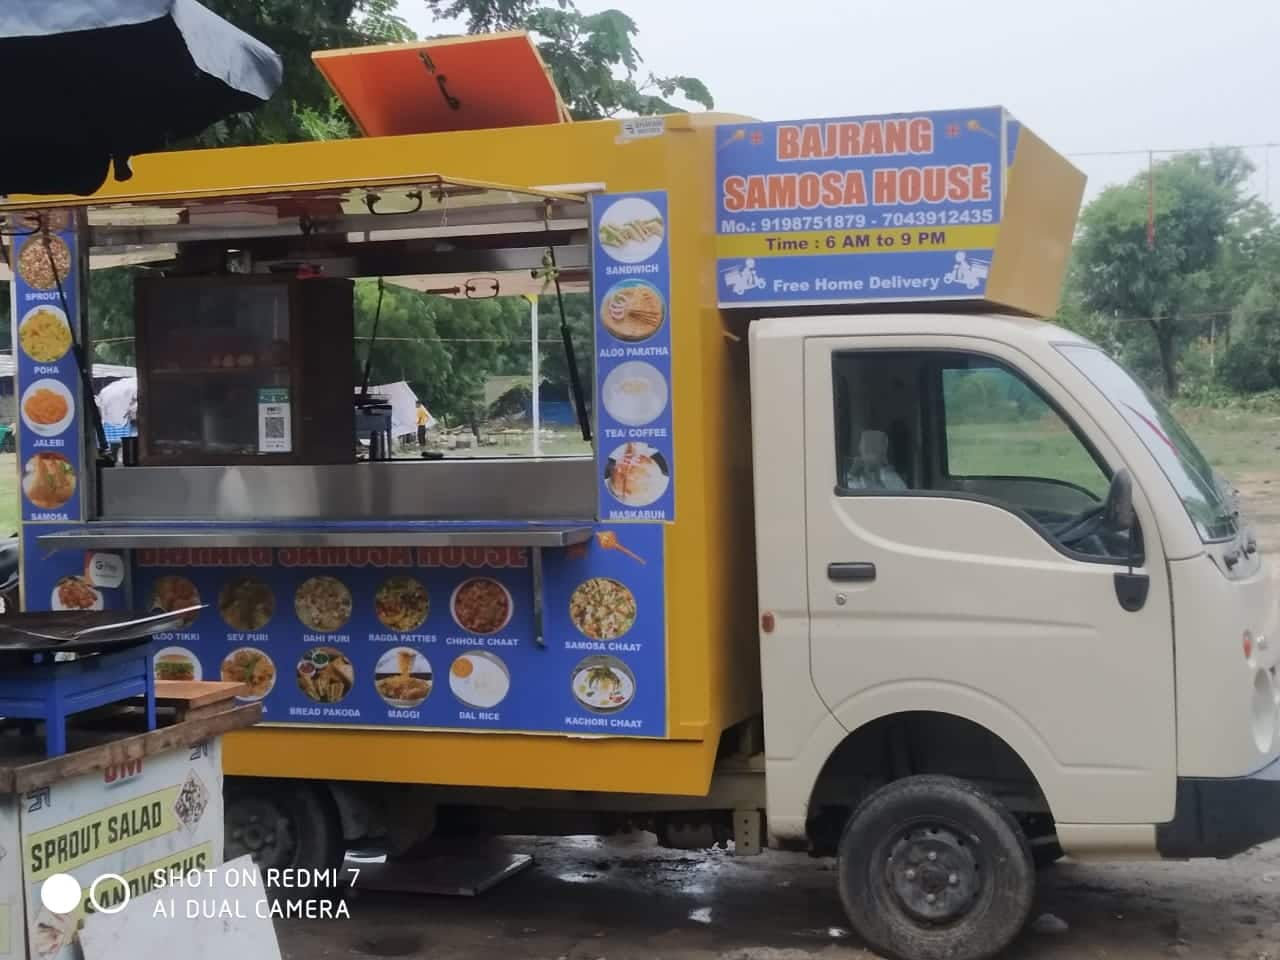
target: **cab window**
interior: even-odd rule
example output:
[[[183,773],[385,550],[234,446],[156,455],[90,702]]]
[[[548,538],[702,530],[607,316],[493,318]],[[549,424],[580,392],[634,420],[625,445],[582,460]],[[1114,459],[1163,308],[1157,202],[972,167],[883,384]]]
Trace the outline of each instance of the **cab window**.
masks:
[[[1014,511],[1062,549],[1092,558],[1123,559],[1128,555],[1127,536],[1102,529],[1102,512],[1110,483],[1110,472],[1064,416],[1019,372],[992,358],[960,351],[840,351],[832,358],[838,495],[928,495],[978,498]]]

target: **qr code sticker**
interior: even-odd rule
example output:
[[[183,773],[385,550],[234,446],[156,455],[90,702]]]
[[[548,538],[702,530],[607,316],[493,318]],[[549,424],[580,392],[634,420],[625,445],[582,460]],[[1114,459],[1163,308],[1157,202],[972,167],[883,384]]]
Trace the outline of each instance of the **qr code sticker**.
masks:
[[[283,440],[285,436],[285,419],[282,417],[267,417],[264,421],[264,433],[267,440]]]
[[[200,820],[208,805],[209,799],[208,790],[194,771],[190,771],[180,790],[174,805],[174,810],[178,818],[188,830],[193,830]]]

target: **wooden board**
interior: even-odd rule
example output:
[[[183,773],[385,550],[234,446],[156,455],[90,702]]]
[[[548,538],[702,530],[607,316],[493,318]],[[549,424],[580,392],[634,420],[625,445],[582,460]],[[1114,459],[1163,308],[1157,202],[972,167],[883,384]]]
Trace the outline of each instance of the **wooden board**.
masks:
[[[247,694],[249,688],[245,683],[208,681],[156,681],[156,696],[157,704],[176,705],[181,704],[190,709],[196,709]]]
[[[182,746],[191,746],[233,730],[249,726],[259,721],[262,714],[261,703],[236,705],[206,717],[190,719],[153,731],[107,739],[101,734],[78,730],[69,732],[69,754],[44,760],[44,738],[0,737],[0,794],[24,794],[81,774],[133,761]]]

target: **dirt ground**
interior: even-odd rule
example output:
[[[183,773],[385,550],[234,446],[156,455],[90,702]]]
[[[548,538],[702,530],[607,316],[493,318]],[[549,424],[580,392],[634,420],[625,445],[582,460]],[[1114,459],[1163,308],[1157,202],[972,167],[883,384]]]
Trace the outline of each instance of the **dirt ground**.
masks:
[[[722,851],[688,852],[659,849],[647,835],[612,840],[507,838],[501,848],[533,855],[535,864],[525,873],[474,899],[357,892],[349,900],[351,919],[277,923],[285,960],[398,956],[439,960],[846,960],[874,957],[849,933],[836,890],[833,861],[773,852],[754,858],[735,858]],[[1104,864],[1061,863],[1043,872],[1032,926],[1007,954],[1010,960],[1151,960],[1174,957],[1232,960],[1280,960],[1280,841],[1228,862]],[[1280,550],[1280,473],[1256,472],[1233,476],[1264,550]]]

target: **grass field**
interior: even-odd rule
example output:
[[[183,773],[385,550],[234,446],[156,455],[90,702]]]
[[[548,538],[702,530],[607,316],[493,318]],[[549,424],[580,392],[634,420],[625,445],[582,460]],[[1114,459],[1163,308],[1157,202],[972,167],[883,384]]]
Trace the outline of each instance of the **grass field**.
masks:
[[[1263,413],[1231,409],[1207,408],[1180,408],[1175,414],[1211,462],[1229,478],[1234,480],[1248,474],[1280,471],[1280,411]]]
[[[1099,497],[1104,496],[1108,485],[1105,476],[1079,441],[1059,422],[1040,421],[1036,422],[981,424],[955,424],[947,426],[947,450],[949,474],[954,477],[1036,477],[1070,482],[1086,489]]]
[[[1090,462],[1083,458],[1080,447],[1072,436],[1049,422],[981,425],[969,424],[949,427],[948,434],[953,475],[1036,475],[1070,480],[1092,489],[1097,485],[1089,480],[1098,475]],[[1262,473],[1275,474],[1280,481],[1280,412],[1264,413],[1243,410],[1195,407],[1177,409],[1175,414],[1213,465],[1234,481]]]
[[[0,454],[0,538],[18,530],[19,507],[18,494],[18,474],[15,454]]]

